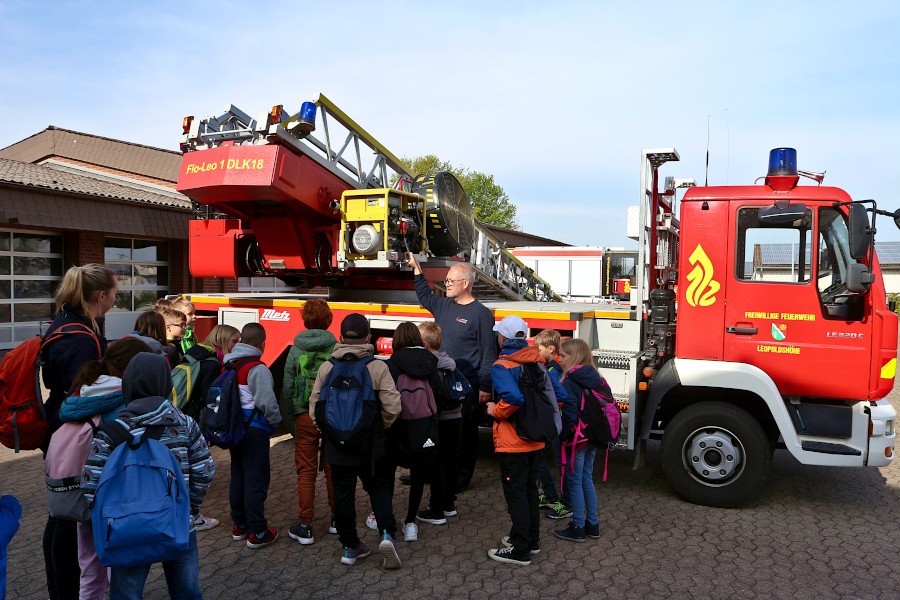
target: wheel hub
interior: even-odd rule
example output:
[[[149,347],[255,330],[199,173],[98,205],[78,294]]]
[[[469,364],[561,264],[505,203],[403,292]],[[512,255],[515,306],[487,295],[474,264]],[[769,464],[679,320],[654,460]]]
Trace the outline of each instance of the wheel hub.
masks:
[[[726,482],[741,470],[743,463],[743,456],[742,447],[739,440],[727,430],[715,427],[700,429],[688,437],[685,446],[685,461],[690,471],[694,477],[702,482],[710,484],[722,484]]]

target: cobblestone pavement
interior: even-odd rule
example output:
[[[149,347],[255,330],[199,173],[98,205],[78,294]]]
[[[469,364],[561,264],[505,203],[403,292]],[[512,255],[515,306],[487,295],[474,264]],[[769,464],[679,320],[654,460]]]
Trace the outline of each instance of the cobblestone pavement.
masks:
[[[327,534],[327,505],[322,484],[314,527],[316,544],[304,547],[287,538],[287,528],[296,522],[296,501],[292,439],[272,440],[273,483],[266,509],[272,526],[278,527],[282,537],[269,548],[254,550],[231,540],[227,494],[229,465],[228,452],[213,451],[219,471],[202,512],[223,521],[219,528],[198,533],[202,586],[206,598],[292,598],[387,597],[396,599],[586,597],[637,598],[699,597],[704,598],[897,598],[900,581],[896,553],[900,545],[900,463],[884,469],[839,469],[801,466],[784,451],[777,451],[768,485],[759,500],[739,510],[711,509],[683,502],[667,486],[658,463],[658,446],[651,445],[647,469],[631,471],[631,452],[610,455],[608,483],[599,483],[602,539],[578,545],[555,539],[551,530],[566,523],[542,519],[542,550],[530,567],[515,567],[489,560],[485,554],[508,532],[509,523],[498,478],[498,461],[486,451],[482,454],[472,488],[459,498],[459,516],[442,527],[421,524],[418,543],[397,542],[404,568],[386,573],[376,553],[351,568],[340,564],[337,536]],[[46,599],[41,540],[47,512],[40,454],[15,454],[0,447],[0,490],[14,490],[26,508],[21,530],[9,547],[9,599]],[[161,568],[153,568],[144,593],[147,598],[167,598]],[[375,545],[377,536],[361,524],[369,509],[360,488],[357,505],[361,539]],[[402,519],[408,488],[398,485],[394,512]],[[900,393],[892,393],[893,404],[900,407]]]

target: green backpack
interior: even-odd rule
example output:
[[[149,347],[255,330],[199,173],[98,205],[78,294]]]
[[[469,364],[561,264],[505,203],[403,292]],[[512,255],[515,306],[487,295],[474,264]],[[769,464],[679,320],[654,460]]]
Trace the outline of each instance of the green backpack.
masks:
[[[200,377],[202,362],[211,361],[218,362],[214,355],[200,360],[189,354],[185,354],[182,359],[181,363],[174,368],[171,373],[173,388],[169,398],[172,403],[184,413],[196,420],[202,412],[203,399],[196,388]]]
[[[305,351],[298,357],[297,374],[294,383],[293,410],[295,414],[308,411],[309,404],[309,400],[316,378],[319,368],[322,364],[330,359],[333,347],[326,350],[311,352]]]

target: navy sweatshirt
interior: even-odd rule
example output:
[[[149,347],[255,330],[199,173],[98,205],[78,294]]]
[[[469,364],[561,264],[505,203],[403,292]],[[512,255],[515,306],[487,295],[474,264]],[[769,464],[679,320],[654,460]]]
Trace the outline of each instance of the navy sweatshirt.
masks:
[[[493,328],[495,321],[493,315],[484,305],[477,301],[464,305],[459,304],[450,298],[436,296],[431,289],[425,277],[421,274],[415,276],[415,288],[419,303],[431,313],[442,331],[442,350],[455,360],[458,368],[470,382],[474,388],[487,392],[491,392],[491,368],[497,357],[497,343]]]

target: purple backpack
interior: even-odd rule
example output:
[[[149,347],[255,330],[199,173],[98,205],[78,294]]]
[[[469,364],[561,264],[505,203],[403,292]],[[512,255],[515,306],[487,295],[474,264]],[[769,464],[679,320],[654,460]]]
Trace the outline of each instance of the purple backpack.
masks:
[[[606,481],[609,447],[615,444],[619,436],[622,421],[621,414],[616,403],[612,397],[610,389],[606,381],[601,378],[602,384],[602,389],[585,389],[582,393],[578,410],[578,417],[574,426],[572,439],[564,444],[562,455],[563,471],[567,462],[565,450],[571,448],[571,463],[574,463],[575,452],[586,443],[606,451],[606,457],[604,463],[603,481]]]
[[[56,430],[51,437],[45,460],[45,477],[47,489],[49,510],[51,517],[81,522],[90,521],[91,512],[81,489],[82,473],[91,449],[94,435],[101,422],[99,415],[95,415],[91,420],[65,423]]]

